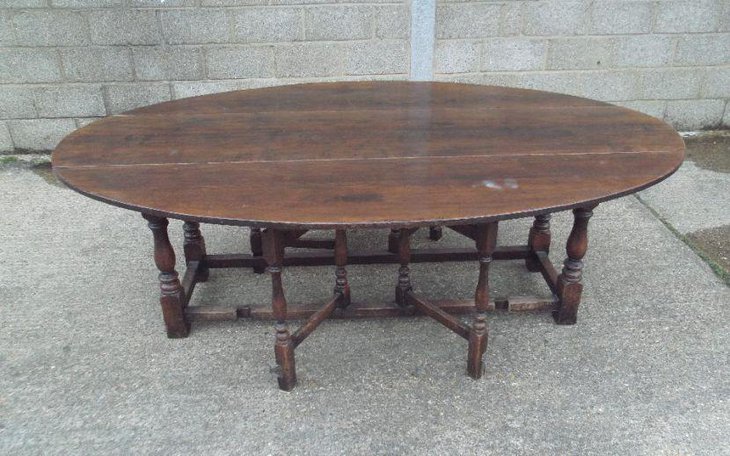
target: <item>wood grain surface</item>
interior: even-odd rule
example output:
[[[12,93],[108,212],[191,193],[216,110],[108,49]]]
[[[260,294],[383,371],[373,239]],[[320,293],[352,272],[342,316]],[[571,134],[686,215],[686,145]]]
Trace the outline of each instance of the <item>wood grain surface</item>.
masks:
[[[70,188],[102,201],[154,215],[206,222],[285,228],[395,227],[476,223],[585,206],[631,193],[656,183],[675,171],[684,159],[684,141],[670,126],[647,115],[601,102],[533,90],[448,83],[410,82],[346,82],[296,85],[207,95],[158,104],[102,119],[76,131],[63,140],[53,154],[54,171]]]

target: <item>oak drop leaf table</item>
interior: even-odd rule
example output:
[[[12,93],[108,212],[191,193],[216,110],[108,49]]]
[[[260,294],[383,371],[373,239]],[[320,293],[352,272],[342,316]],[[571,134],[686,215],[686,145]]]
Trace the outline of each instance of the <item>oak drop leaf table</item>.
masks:
[[[160,272],[162,313],[169,337],[187,337],[193,318],[273,318],[275,322],[275,350],[280,388],[290,390],[296,383],[294,350],[327,317],[429,315],[468,341],[467,373],[479,379],[487,340],[487,311],[494,308],[551,310],[558,324],[574,324],[581,297],[582,260],[587,250],[587,225],[593,209],[601,202],[638,191],[664,179],[678,168],[684,157],[684,142],[670,126],[645,114],[593,100],[533,90],[448,83],[408,82],[348,82],[297,85],[215,94],[162,103],[99,120],[66,136],[53,154],[54,173],[69,187],[103,202],[141,212],[153,233],[155,262]],[[271,307],[219,308],[187,305],[196,284],[208,279],[209,268],[246,267],[270,272],[273,288]],[[478,261],[478,281],[474,301],[430,301],[413,293],[409,269],[411,261],[466,261]],[[491,261],[523,260],[530,271],[541,273],[553,294],[551,300],[489,301],[488,275]],[[288,307],[282,284],[282,266],[335,264],[334,297],[322,306]],[[346,263],[399,263],[394,305],[352,305],[346,270]],[[251,254],[207,254],[199,222],[251,226]],[[474,241],[475,249],[410,249],[409,238],[417,228],[445,226]],[[549,260],[551,212],[573,209],[574,223],[567,242],[567,257],[560,274]],[[346,230],[358,228],[390,228],[387,249],[347,254]],[[497,246],[498,221],[534,215],[526,246]],[[184,221],[184,252],[187,268],[181,280],[175,270],[175,255],[167,233],[168,217]],[[334,230],[334,240],[302,239],[306,231]],[[307,247],[323,249],[285,255],[286,247]],[[298,330],[290,332],[289,319],[306,319]],[[460,319],[458,314],[471,314],[471,320]]]

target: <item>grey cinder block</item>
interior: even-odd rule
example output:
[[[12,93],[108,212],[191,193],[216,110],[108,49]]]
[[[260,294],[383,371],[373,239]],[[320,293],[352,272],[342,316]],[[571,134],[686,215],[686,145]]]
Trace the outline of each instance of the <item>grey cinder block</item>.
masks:
[[[53,7],[66,8],[96,8],[120,6],[124,4],[124,0],[48,0]]]
[[[380,5],[375,8],[374,22],[376,38],[395,39],[403,39],[408,38],[410,29],[410,17],[408,8],[403,5]]]
[[[725,100],[676,100],[668,101],[665,120],[680,130],[693,130],[701,128],[716,127],[721,124],[725,106]]]
[[[225,11],[216,9],[181,9],[179,10],[165,10],[160,12],[163,34],[166,41],[171,44],[193,44],[224,43],[229,41],[229,33],[228,20]]]
[[[162,43],[162,39],[154,10],[114,10],[91,11],[88,16],[92,42],[96,44],[109,45],[145,45]]]
[[[701,32],[709,32],[716,31],[719,23],[720,2],[716,0],[685,0],[683,1],[663,1],[657,2],[658,9],[656,15],[655,32],[664,33]]]
[[[9,10],[4,11],[0,10],[0,46],[11,46],[16,44],[16,40],[11,19],[10,17]]]
[[[547,64],[547,68],[560,70],[567,69],[600,69],[612,66],[612,53],[613,43],[610,39],[604,38],[588,38],[578,37],[576,38],[560,38],[548,40],[550,49]]]
[[[730,67],[717,67],[713,68],[707,68],[705,71],[705,78],[701,94],[705,98],[730,98]]]
[[[7,122],[16,148],[35,150],[52,150],[64,136],[76,129],[76,123],[71,119],[33,119],[29,120],[12,120]]]
[[[300,8],[278,8],[265,7],[261,8],[245,8],[231,12],[233,27],[233,41],[242,43],[294,41],[302,39],[302,14]]]
[[[547,49],[547,42],[542,39],[533,39],[527,38],[515,37],[513,38],[505,38],[489,39],[484,42],[481,63],[482,69],[486,71],[515,71],[538,70],[544,69]]]
[[[100,85],[84,84],[82,85],[59,85],[40,87],[34,90],[35,103],[40,117],[69,117],[102,116],[106,115],[106,110],[104,104]]]
[[[723,33],[721,34],[697,35],[688,34],[680,37],[677,46],[674,62],[676,65],[689,66],[718,65],[730,64],[730,33]]]
[[[272,46],[239,46],[235,47],[213,48],[207,50],[207,58],[208,76],[213,79],[252,78],[270,77],[274,76],[275,68],[274,54]]]
[[[57,50],[52,49],[40,48],[8,48],[6,49],[0,49],[0,83],[30,83],[55,82],[61,80],[61,73]]]
[[[618,67],[657,67],[669,65],[671,61],[675,46],[673,37],[666,35],[637,35],[615,38],[614,45],[614,65]]]
[[[0,89],[0,118],[12,118],[16,119],[23,118],[32,118],[37,117],[37,113],[34,104],[32,88],[28,86],[18,85],[16,86],[5,86]]]
[[[481,48],[479,41],[467,40],[443,40],[436,43],[434,54],[434,64],[436,73],[454,73],[473,72],[479,70],[479,63]]]
[[[46,0],[3,0],[3,7],[8,8],[41,8],[46,6]]]
[[[523,34],[528,35],[564,35],[568,36],[583,33],[585,29],[588,2],[559,0],[546,0],[534,2],[523,2]]]
[[[66,10],[30,10],[14,15],[13,22],[18,44],[33,46],[71,46],[84,45],[89,43],[87,26],[83,16],[78,12]]]
[[[14,150],[14,145],[8,128],[5,122],[0,122],[0,152],[8,152]]]
[[[583,87],[583,81],[579,73],[565,71],[567,72],[527,72],[521,75],[518,81],[520,87],[574,95],[584,96],[585,91]]]
[[[501,5],[492,3],[449,3],[436,6],[436,38],[475,38],[499,35],[501,12]]]
[[[171,46],[151,46],[147,47],[133,47],[133,59],[136,76],[141,80],[193,80],[203,78],[202,51],[198,48]]]
[[[110,81],[130,81],[133,76],[128,49],[117,47],[83,47],[85,48],[66,49],[61,51],[62,60],[66,77],[69,81],[91,82]]]
[[[372,8],[365,6],[327,6],[325,7],[313,7],[305,9],[305,39],[310,40],[339,40],[362,39],[370,38],[372,34]]]
[[[344,62],[346,49],[342,45],[330,43],[304,43],[300,44],[284,45],[275,47],[276,69],[276,77],[313,77],[332,76],[341,74],[341,66],[339,62]]]
[[[409,67],[408,47],[405,41],[400,40],[396,41],[384,41],[360,43],[351,44],[346,62],[345,69],[345,74],[356,75],[397,74],[403,74],[408,73]]]
[[[598,34],[626,34],[649,33],[651,29],[654,10],[654,2],[646,1],[602,0],[604,1],[592,2],[592,9],[590,19],[589,33]]]
[[[640,78],[635,71],[596,71],[592,72],[584,72],[577,75],[582,87],[582,95],[587,97],[605,101],[615,101],[634,100],[639,99]]]
[[[657,69],[647,70],[640,72],[642,84],[639,99],[657,99],[698,98],[703,74],[701,70],[694,69],[672,68]]]
[[[137,83],[135,84],[122,84],[108,85],[104,87],[107,103],[107,110],[109,114],[116,114],[136,108],[166,101],[171,99],[170,88],[168,83],[147,83],[143,84]]]

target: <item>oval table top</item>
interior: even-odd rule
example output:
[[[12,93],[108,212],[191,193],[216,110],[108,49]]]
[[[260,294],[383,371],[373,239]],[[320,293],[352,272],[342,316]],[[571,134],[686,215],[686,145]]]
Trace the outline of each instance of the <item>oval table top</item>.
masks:
[[[167,102],[104,118],[68,135],[52,154],[55,174],[70,187],[97,200],[154,215],[204,222],[295,229],[416,226],[434,224],[448,225],[491,221],[591,205],[643,189],[673,174],[684,158],[684,144],[680,136],[664,122],[629,109],[587,99],[535,90],[447,83],[415,82],[342,82],[293,85],[207,95]]]

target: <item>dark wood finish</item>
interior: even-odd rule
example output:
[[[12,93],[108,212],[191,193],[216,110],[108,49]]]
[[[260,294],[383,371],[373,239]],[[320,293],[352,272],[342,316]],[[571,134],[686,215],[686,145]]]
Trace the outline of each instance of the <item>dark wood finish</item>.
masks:
[[[395,301],[398,305],[403,306],[407,305],[406,294],[412,290],[410,278],[410,270],[409,265],[411,260],[410,237],[413,232],[415,232],[415,228],[401,228],[398,232],[398,258],[400,266],[398,272],[398,281],[395,290]]]
[[[468,340],[470,333],[470,328],[445,310],[441,309],[438,305],[425,300],[414,295],[412,290],[407,290],[404,295],[404,299],[406,304],[414,306],[421,313],[434,319],[455,333]]]
[[[466,261],[478,261],[478,254],[475,250],[466,248],[426,248],[424,249],[411,249],[410,263]],[[206,263],[209,268],[255,267],[265,263],[264,259],[245,254],[211,254],[206,257]],[[320,266],[335,265],[334,256],[329,252],[291,252],[284,257],[284,266]],[[366,252],[354,252],[348,255],[348,264],[391,264],[399,262],[398,255],[385,251],[374,250]],[[528,246],[504,246],[496,249],[493,255],[494,260],[513,260],[526,259],[530,254]]]
[[[434,240],[432,241],[437,241],[441,239],[443,235],[443,230],[441,226],[433,226],[429,227],[429,239]]]
[[[190,306],[185,309],[186,315],[193,320],[209,321],[245,319],[262,320],[270,320],[274,319],[270,304],[263,305],[232,307],[208,306]],[[349,319],[397,318],[423,316],[424,314],[411,305],[404,307],[380,303],[355,302],[346,309],[338,308],[327,318],[338,319]],[[496,298],[488,304],[488,312],[500,311],[507,312],[552,312],[557,307],[557,299],[548,297],[522,296],[513,296],[505,298]],[[469,315],[474,313],[474,299],[467,300],[429,300],[428,302],[451,315]],[[290,320],[306,320],[322,309],[321,303],[287,303],[287,315]]]
[[[398,249],[399,241],[400,237],[398,229],[391,229],[388,238],[388,244],[387,249],[389,253],[398,254]]]
[[[536,216],[528,236],[528,245],[533,254],[539,251],[542,252],[549,253],[551,239],[550,224],[551,214],[541,214]],[[539,272],[541,269],[539,264],[539,260],[535,255],[531,255],[524,261],[529,272]]]
[[[301,344],[325,319],[329,318],[336,308],[341,305],[345,295],[338,294],[328,303],[313,313],[301,327],[291,336],[295,347]]]
[[[200,282],[204,282],[208,280],[209,274],[208,268],[203,262],[206,255],[206,248],[204,239],[199,228],[199,223],[195,222],[186,221],[183,223],[184,241],[184,254],[187,263],[194,261],[201,263],[197,271],[196,281]]]
[[[488,308],[489,296],[488,278],[489,266],[492,261],[492,254],[496,248],[498,223],[495,222],[475,227],[475,237],[476,247],[479,254],[479,276],[475,294],[475,303],[476,313],[469,334],[468,341],[467,372],[472,378],[477,379],[481,377],[483,370],[482,358],[487,346],[488,332],[486,318],[486,312]]]
[[[187,337],[190,319],[274,318],[275,322],[275,352],[280,389],[289,390],[296,385],[295,350],[326,318],[428,315],[468,341],[467,373],[474,378],[481,377],[488,335],[486,312],[493,309],[517,311],[551,310],[558,324],[574,324],[582,293],[582,261],[587,249],[587,224],[593,208],[600,202],[638,191],[664,179],[678,168],[684,156],[684,142],[667,124],[643,114],[592,100],[531,90],[432,82],[345,82],[299,85],[218,94],[168,102],[109,117],[74,132],[60,143],[53,155],[54,172],[68,186],[94,199],[142,212],[153,232],[156,264],[160,271],[162,313],[169,337]],[[258,273],[268,268],[272,282],[271,307],[187,307],[197,282],[207,281],[210,268],[251,267]],[[413,294],[409,266],[410,262],[479,260],[479,275],[474,301],[428,301]],[[283,265],[326,265],[335,264],[334,296],[322,306],[288,306],[282,286]],[[352,305],[346,264],[399,263],[395,305]],[[554,295],[548,299],[524,297],[489,300],[490,262],[502,259],[523,259],[529,271],[540,272]],[[251,226],[251,255],[208,255],[199,222]],[[573,208],[575,220],[566,246],[567,258],[559,275],[549,259],[550,239],[549,213]],[[429,238],[438,240],[443,225],[475,241],[476,249],[410,249],[410,235],[420,227],[429,227]],[[389,228],[388,251],[347,253],[346,228]],[[526,246],[496,248],[497,221],[535,215]],[[167,236],[167,216],[184,220],[186,270],[181,282],[175,269],[175,254]],[[334,241],[301,238],[310,229],[335,229]],[[292,335],[288,319],[306,320]],[[323,249],[327,251],[285,253],[286,248]],[[455,317],[471,313],[471,325]]]
[[[556,323],[564,325],[576,324],[578,307],[580,303],[583,286],[581,282],[583,265],[583,258],[587,252],[588,244],[587,226],[595,206],[590,207],[573,209],[574,223],[567,242],[566,251],[567,255],[562,272],[558,278],[557,290],[560,301],[558,310],[554,313]]]
[[[67,136],[53,153],[54,172],[71,187],[94,198],[139,211],[194,221],[292,229],[378,227],[389,228],[480,223],[586,206],[642,189],[670,175],[682,162],[684,147],[681,138],[665,123],[644,114],[600,102],[530,90],[446,83],[412,82],[347,82],[292,86],[219,94],[165,103],[100,120]],[[277,183],[277,192],[270,191],[272,181]]]
[[[347,279],[347,273],[346,269],[348,252],[347,251],[347,242],[345,230],[336,230],[335,235],[334,257],[336,266],[336,282],[334,290],[335,296],[340,298],[340,307],[346,307],[350,305],[351,301],[351,297],[350,286]]]
[[[257,257],[263,258],[262,232],[260,228],[252,227],[250,230],[250,234],[249,239],[251,252],[252,256]],[[261,274],[265,272],[265,260],[252,266],[255,273]]]
[[[161,294],[160,301],[168,338],[180,338],[188,336],[190,327],[185,318],[184,308],[187,301],[181,284],[178,278],[178,274],[175,269],[175,253],[170,243],[167,231],[168,222],[166,218],[157,217],[147,214],[142,215],[148,221],[148,225],[153,234],[154,244],[154,260],[157,267],[160,272],[159,277]]]
[[[263,239],[264,256],[268,264],[268,271],[271,275],[272,285],[272,309],[275,320],[275,357],[278,367],[278,381],[280,389],[290,391],[296,384],[296,377],[294,351],[295,345],[288,328],[287,321],[287,302],[284,294],[281,275],[282,271],[284,251],[283,233],[274,229],[268,229],[263,232]]]

